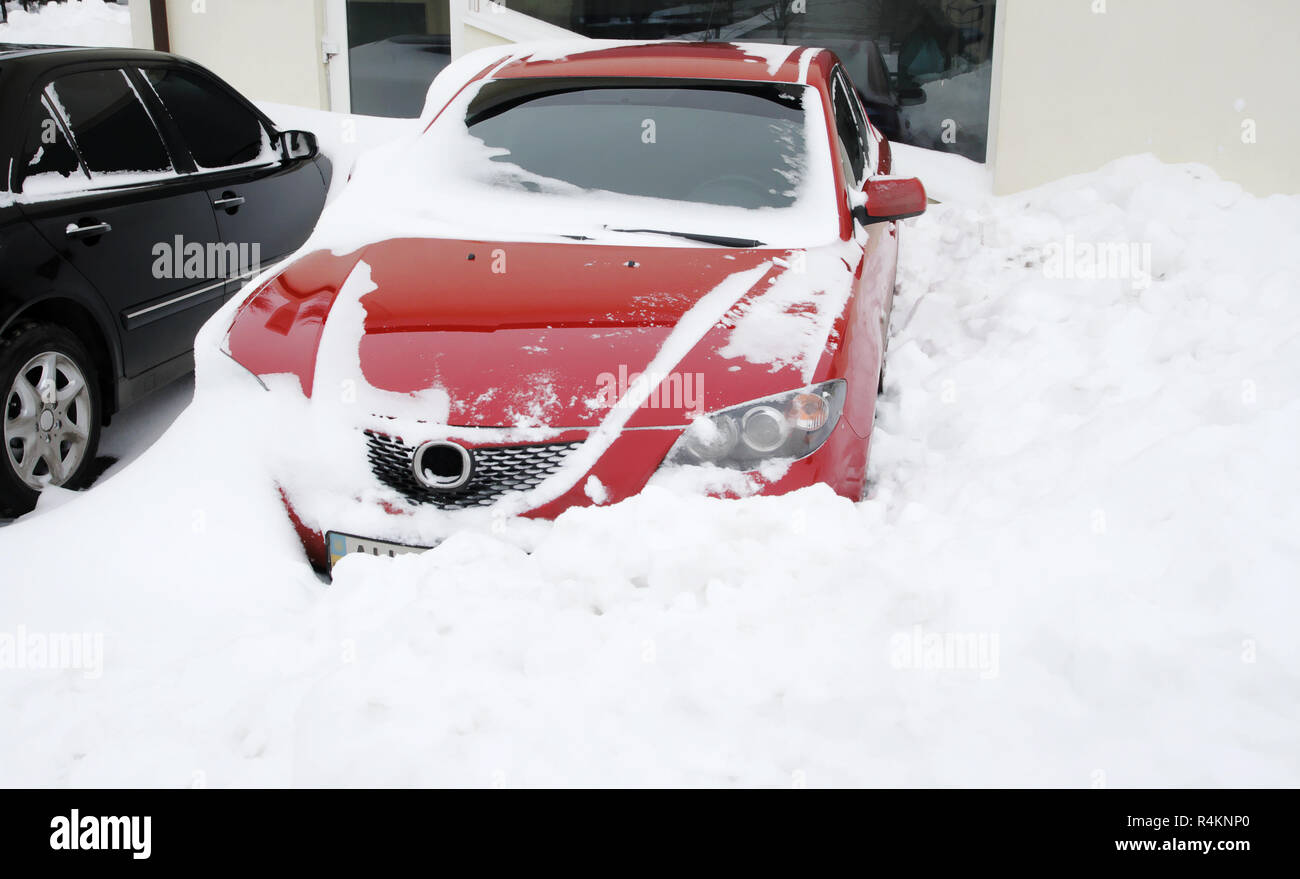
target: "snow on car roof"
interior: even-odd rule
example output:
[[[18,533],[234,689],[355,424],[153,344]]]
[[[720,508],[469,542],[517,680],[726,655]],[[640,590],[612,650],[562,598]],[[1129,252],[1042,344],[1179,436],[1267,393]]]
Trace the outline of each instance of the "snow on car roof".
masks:
[[[495,79],[540,76],[636,76],[782,82],[791,83],[804,82],[809,71],[808,62],[822,50],[781,44],[665,41],[646,42],[611,40],[566,40],[515,45],[509,60],[491,73]]]

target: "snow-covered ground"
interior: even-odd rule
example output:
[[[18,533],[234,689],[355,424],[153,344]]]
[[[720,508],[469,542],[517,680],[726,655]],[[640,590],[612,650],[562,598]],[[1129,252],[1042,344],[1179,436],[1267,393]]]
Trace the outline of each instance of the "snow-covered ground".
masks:
[[[122,5],[106,3],[101,0],[68,0],[62,2],[45,5],[27,12],[15,2],[9,2],[9,22],[0,24],[0,43],[125,47],[132,46],[129,7]]]
[[[573,510],[556,521],[463,533],[419,557],[344,559],[328,588],[307,569],[255,449],[287,440],[239,417],[239,399],[201,369],[195,402],[148,452],[90,491],[0,530],[0,782],[7,785],[570,784],[804,785],[1297,785],[1297,691],[1300,657],[1291,629],[1300,607],[1300,471],[1291,460],[1300,421],[1300,198],[1255,199],[1203,169],[1136,157],[1022,195],[992,199],[977,165],[900,148],[899,172],[921,171],[933,195],[949,198],[906,229],[886,386],[873,444],[871,497],[857,505],[817,488],[783,497],[724,502],[654,489],[618,506]],[[51,635],[89,634],[83,668],[20,669],[14,648]],[[1113,258],[1087,279],[1089,246]],[[1136,245],[1124,266],[1109,245]]]
[[[265,469],[265,445],[313,440],[272,433],[219,372],[224,359],[201,355],[196,389],[183,382],[119,417],[104,452],[121,458],[88,493],[55,492],[0,537],[0,785],[556,785],[1300,785],[1300,651],[1290,630],[1300,608],[1300,472],[1291,459],[1300,422],[1300,197],[1254,198],[1205,169],[1136,157],[1011,198],[991,198],[984,169],[956,157],[896,146],[896,173],[919,173],[939,204],[905,228],[886,389],[875,426],[870,497],[857,505],[817,487],[786,496],[722,502],[657,487],[619,505],[570,511],[556,521],[468,531],[417,557],[344,559],[329,587],[308,570]],[[342,181],[359,151],[407,133],[414,123],[343,118],[264,104],[280,126],[314,128]],[[210,354],[221,327],[208,326],[199,347]],[[78,651],[51,660],[51,644]]]

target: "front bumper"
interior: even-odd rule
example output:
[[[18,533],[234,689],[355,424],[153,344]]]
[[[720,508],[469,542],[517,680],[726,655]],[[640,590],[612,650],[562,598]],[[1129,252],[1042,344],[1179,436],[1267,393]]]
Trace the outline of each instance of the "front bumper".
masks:
[[[435,545],[456,530],[500,517],[490,505],[448,510],[412,499],[393,487],[375,481],[362,492],[353,490],[327,504],[318,504],[319,490],[300,494],[281,484],[279,492],[291,521],[314,568],[326,572],[332,564],[327,535],[331,532],[384,542],[383,556],[389,547],[423,548]],[[682,428],[625,429],[590,469],[581,474],[563,494],[520,514],[523,518],[550,520],[572,507],[596,504],[586,489],[591,476],[605,489],[601,504],[617,503],[642,491],[682,432]],[[815,452],[790,464],[781,476],[770,481],[749,473],[757,494],[781,494],[818,483],[826,483],[837,493],[857,501],[865,484],[867,440],[854,432],[847,419],[842,417],[824,444]],[[547,441],[568,442],[583,438],[583,432],[564,432]],[[718,497],[739,497],[736,492],[708,492]]]

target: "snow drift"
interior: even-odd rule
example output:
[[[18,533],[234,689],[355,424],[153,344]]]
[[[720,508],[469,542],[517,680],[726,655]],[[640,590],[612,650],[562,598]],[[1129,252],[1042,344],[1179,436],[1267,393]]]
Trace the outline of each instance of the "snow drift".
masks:
[[[818,487],[782,497],[724,501],[689,495],[662,483],[619,505],[571,510],[552,523],[495,519],[418,556],[344,559],[328,588],[309,571],[265,469],[264,446],[284,441],[239,392],[239,368],[215,351],[227,314],[203,330],[195,402],[151,451],[90,492],[0,530],[0,782],[10,785],[852,785],[1297,785],[1296,708],[1300,472],[1291,460],[1300,423],[1300,251],[1300,197],[1253,198],[1204,169],[1137,157],[1012,198],[987,197],[967,167],[937,162],[931,190],[959,194],[905,228],[888,372],[873,443],[871,495],[857,505]],[[100,635],[102,668],[20,666],[13,651],[35,634]],[[1117,245],[1136,255],[1126,270],[1110,257]],[[898,174],[923,157],[899,148]]]

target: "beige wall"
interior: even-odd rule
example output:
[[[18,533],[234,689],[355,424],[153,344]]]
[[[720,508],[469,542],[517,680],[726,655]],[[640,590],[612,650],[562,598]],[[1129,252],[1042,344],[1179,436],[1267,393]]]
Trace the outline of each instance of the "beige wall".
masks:
[[[997,193],[1013,192],[1073,173],[1088,171],[1122,155],[1151,151],[1168,162],[1201,162],[1257,194],[1300,192],[1300,100],[1292,68],[1300,49],[1300,0],[999,0],[998,64],[993,89],[995,141],[990,153]],[[1257,143],[1243,143],[1243,122],[1254,120]]]
[[[510,44],[511,40],[472,25],[466,24],[462,26],[461,41],[458,48],[461,54],[492,46]]]
[[[153,49],[151,16],[149,0],[130,0],[129,4],[132,44],[135,48],[146,49]]]
[[[529,40],[564,39],[581,38],[577,34],[508,8],[509,0],[505,4],[482,0],[449,0],[451,20],[450,36],[453,60],[476,49]]]
[[[328,93],[321,41],[324,30],[324,0],[167,0],[168,22],[171,51],[205,65],[250,98],[322,109],[328,108]],[[131,0],[132,32],[137,45],[152,48],[148,0]]]

